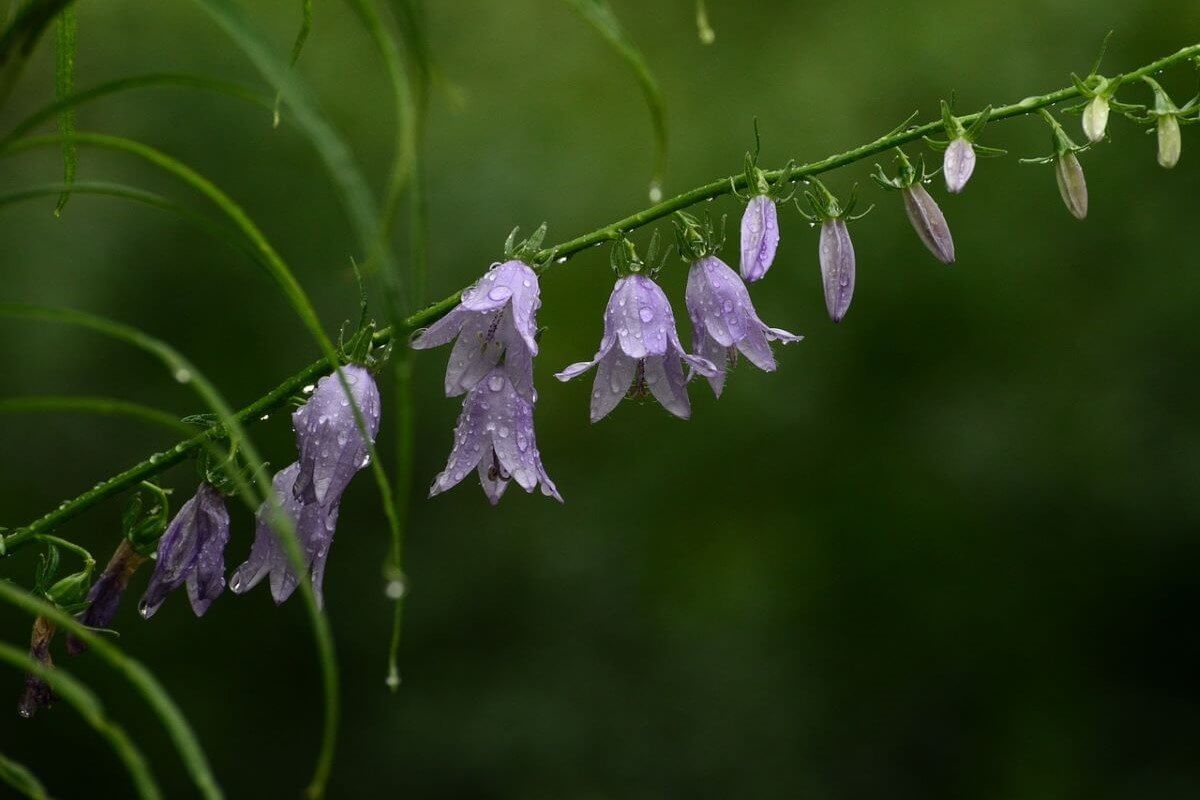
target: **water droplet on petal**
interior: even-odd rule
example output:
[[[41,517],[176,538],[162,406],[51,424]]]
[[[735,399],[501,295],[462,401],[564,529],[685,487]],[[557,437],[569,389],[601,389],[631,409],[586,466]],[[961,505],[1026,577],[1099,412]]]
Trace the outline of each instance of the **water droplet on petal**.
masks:
[[[497,392],[502,391],[504,384],[504,379],[499,375],[492,375],[489,379],[489,387],[492,391]]]
[[[654,311],[648,307],[642,307],[639,311],[639,316],[643,323],[650,323],[654,318]]]
[[[508,287],[498,286],[489,291],[488,296],[492,300],[498,302],[508,299],[512,293]]]

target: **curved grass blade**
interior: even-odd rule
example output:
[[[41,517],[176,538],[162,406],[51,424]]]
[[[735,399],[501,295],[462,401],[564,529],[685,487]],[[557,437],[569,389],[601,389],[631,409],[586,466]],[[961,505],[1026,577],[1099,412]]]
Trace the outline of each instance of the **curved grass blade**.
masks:
[[[76,53],[77,18],[73,6],[67,6],[58,17],[56,25],[56,45],[55,92],[57,101],[61,101],[73,93]],[[58,131],[62,138],[62,151],[64,167],[64,190],[60,193],[54,213],[59,218],[70,196],[70,188],[76,177],[78,160],[77,151],[73,138],[75,129],[75,109],[67,105],[58,112]]]
[[[28,768],[16,761],[0,754],[0,781],[30,800],[51,800],[50,796],[42,783]]]
[[[641,52],[621,25],[608,0],[565,0],[614,50],[633,70],[646,101],[650,113],[655,139],[655,153],[654,168],[649,193],[651,202],[659,202],[662,198],[662,187],[667,162],[668,144],[665,103],[662,93]]]
[[[301,25],[293,44],[289,60],[289,68],[294,68],[308,39],[311,32],[313,20],[313,0],[302,0]],[[279,128],[280,120],[280,108],[282,97],[282,91],[277,91],[273,105],[273,127]]]
[[[127,417],[167,428],[183,435],[191,435],[196,431],[176,416],[164,411],[151,407],[114,398],[89,396],[38,395],[40,396],[0,397],[0,414],[45,413],[55,413],[64,412]]]
[[[47,667],[29,656],[27,652],[0,641],[0,660],[34,674],[43,680],[94,729],[108,742],[125,766],[141,800],[159,800],[162,796],[152,775],[147,761],[123,728],[108,718],[99,699],[85,686],[69,674],[60,669]],[[8,600],[9,592],[25,593],[5,582],[0,582],[0,595]],[[32,787],[40,789],[41,795],[30,793],[30,797],[45,796],[45,790],[34,777]]]
[[[144,204],[172,214],[191,224],[246,255],[265,268],[260,253],[254,249],[236,232],[200,213],[155,194],[122,184],[103,182],[76,182],[71,189],[73,194],[87,194],[121,198]],[[57,183],[28,187],[0,194],[0,206],[61,193],[66,185]]]
[[[259,72],[281,93],[299,129],[309,138],[326,168],[340,196],[361,247],[365,253],[377,255],[386,290],[396,297],[400,296],[401,288],[394,280],[397,268],[390,248],[378,249],[380,213],[367,182],[343,137],[328,123],[308,89],[282,61],[277,58],[269,41],[246,17],[244,9],[233,0],[192,0],[215,21],[247,56]]]
[[[47,26],[62,10],[70,5],[73,0],[31,0],[19,8],[12,20],[0,35],[0,105],[6,100],[39,39]]]
[[[697,0],[696,7],[696,21],[698,36],[701,43],[706,45],[710,45],[714,43],[716,38],[716,34],[710,23],[705,0]]]
[[[32,130],[42,123],[69,109],[75,108],[103,97],[134,89],[168,87],[197,89],[222,94],[255,104],[269,110],[273,107],[270,97],[257,90],[239,83],[212,78],[181,73],[152,73],[113,80],[59,99],[31,114],[15,126],[0,142],[6,144]]]

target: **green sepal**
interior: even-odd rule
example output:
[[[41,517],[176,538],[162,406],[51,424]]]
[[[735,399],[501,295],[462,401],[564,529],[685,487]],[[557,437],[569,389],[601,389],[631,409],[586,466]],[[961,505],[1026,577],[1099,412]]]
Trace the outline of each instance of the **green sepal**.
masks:
[[[123,535],[140,555],[148,556],[155,552],[159,540],[170,521],[169,491],[149,481],[143,481],[128,502],[122,513],[121,522]]]
[[[725,227],[727,218],[723,216],[719,233],[715,228],[711,218],[707,214],[703,222],[690,214],[680,211],[675,214],[672,220],[676,235],[676,246],[681,259],[687,263],[693,263],[719,252],[725,244]]]

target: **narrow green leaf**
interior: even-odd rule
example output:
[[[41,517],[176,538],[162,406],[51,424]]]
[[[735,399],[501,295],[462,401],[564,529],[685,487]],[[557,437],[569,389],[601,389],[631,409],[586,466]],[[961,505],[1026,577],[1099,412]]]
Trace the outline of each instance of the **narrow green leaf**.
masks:
[[[37,395],[17,397],[0,397],[0,414],[39,413],[52,413],[65,412],[128,417],[164,427],[185,435],[195,434],[195,429],[181,421],[176,415],[151,407],[114,398],[86,396]]]
[[[627,64],[635,73],[649,110],[655,139],[655,159],[649,197],[653,203],[662,200],[662,188],[668,153],[668,142],[665,105],[662,93],[641,52],[620,24],[608,0],[565,0],[584,20],[588,22]]]
[[[0,754],[0,782],[4,783],[30,800],[51,800],[50,796],[42,783],[30,770],[20,763]]]
[[[77,18],[73,6],[67,6],[59,15],[56,26],[56,49],[55,88],[56,100],[60,102],[73,94],[76,53]],[[54,214],[59,218],[70,196],[70,187],[74,182],[77,170],[77,152],[74,139],[75,125],[75,111],[73,107],[64,107],[58,114],[58,129],[62,139],[62,152],[64,167],[64,189],[58,199]]]
[[[289,68],[294,68],[311,33],[313,20],[313,0],[302,0],[301,19],[301,25],[294,41],[289,60]],[[276,92],[273,108],[273,126],[278,128],[280,121],[280,107],[282,99],[282,90]]]
[[[47,667],[29,656],[28,652],[0,641],[0,660],[33,674],[45,681],[61,699],[73,707],[88,724],[107,740],[128,771],[140,800],[158,800],[162,797],[145,758],[123,728],[107,717],[102,704],[95,694],[71,675],[60,668]],[[53,615],[75,621],[71,617],[6,582],[0,582],[0,597],[28,610],[26,606],[11,600],[16,594],[53,611]],[[45,788],[21,766],[26,779],[33,779],[25,784],[41,794],[28,793],[29,797],[45,797]]]

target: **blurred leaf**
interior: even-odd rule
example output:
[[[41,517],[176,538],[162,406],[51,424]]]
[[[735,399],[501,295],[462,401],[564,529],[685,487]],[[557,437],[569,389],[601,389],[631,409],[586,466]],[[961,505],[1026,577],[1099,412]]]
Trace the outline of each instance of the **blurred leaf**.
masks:
[[[76,52],[77,19],[74,8],[69,6],[59,15],[56,27],[56,55],[55,86],[56,100],[60,102],[73,93]],[[75,111],[73,106],[64,106],[58,113],[58,129],[62,138],[62,151],[64,166],[64,190],[60,193],[55,210],[55,215],[60,216],[69,198],[71,186],[74,182],[77,170],[77,151],[74,139],[75,127]]]
[[[42,782],[25,766],[5,756],[0,753],[0,780],[30,800],[51,800]]]
[[[289,67],[294,67],[298,60],[305,44],[311,32],[313,16],[313,5],[312,0],[302,0],[301,25],[293,44],[289,61]],[[280,105],[282,97],[282,91],[277,91],[274,103],[273,114],[273,126],[278,127],[280,123]]]
[[[595,29],[626,62],[634,72],[644,95],[651,117],[655,140],[655,161],[650,190],[651,202],[658,202],[662,195],[662,184],[666,167],[668,146],[665,105],[662,93],[641,52],[620,24],[608,0],[565,0],[577,13]]]

